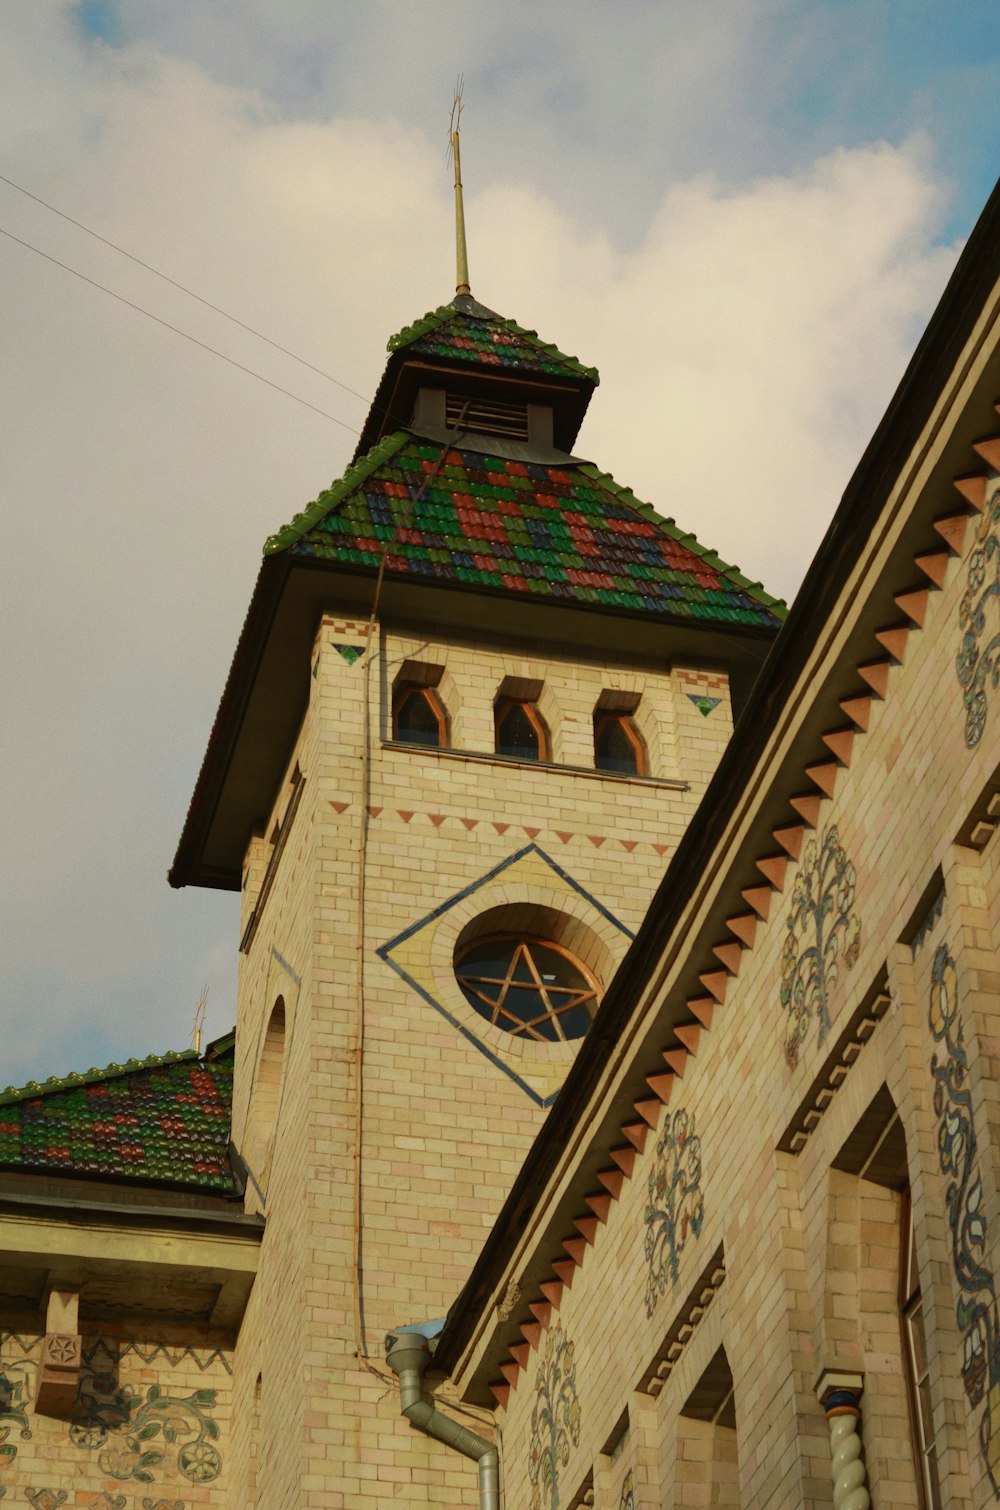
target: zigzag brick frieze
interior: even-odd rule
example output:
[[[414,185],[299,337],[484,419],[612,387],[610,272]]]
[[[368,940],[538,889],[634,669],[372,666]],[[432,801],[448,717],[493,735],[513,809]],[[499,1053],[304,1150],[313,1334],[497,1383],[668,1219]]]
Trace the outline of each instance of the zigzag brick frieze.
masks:
[[[638,850],[650,849],[662,858],[671,849],[669,844],[651,840],[624,839],[613,836],[585,834],[562,830],[549,830],[542,826],[493,821],[488,823],[500,837],[512,830],[520,831],[533,841],[544,835],[547,840],[558,839],[563,846],[575,841],[586,842],[598,849],[607,844],[617,844],[626,852],[631,854]],[[470,834],[485,821],[475,817],[414,810],[391,809],[368,804],[366,811],[371,820],[394,817],[409,825],[414,819],[427,820],[433,828],[441,828],[447,825],[461,824]],[[328,799],[330,808],[340,817],[357,806],[355,802]]]
[[[650,1072],[645,1079],[654,1096],[633,1103],[640,1121],[624,1123],[618,1130],[626,1145],[608,1147],[612,1168],[599,1170],[596,1177],[602,1188],[583,1198],[590,1214],[574,1220],[578,1236],[563,1238],[560,1253],[551,1260],[554,1280],[541,1282],[554,1306],[592,1245],[643,1154],[649,1129],[656,1131],[662,1107],[669,1103],[675,1079],[682,1077],[697,1048],[701,1029],[710,1030],[714,1009],[724,1005],[728,981],[737,974],[745,952],[755,947],[759,923],[767,923],[772,896],[784,889],[788,860],[799,859],[806,830],[818,826],[823,802],[833,798],[839,771],[850,766],[857,738],[868,731],[874,699],[884,700],[889,692],[891,667],[903,663],[910,633],[924,627],[931,592],[942,589],[949,565],[961,553],[970,511],[983,512],[988,478],[979,473],[953,480],[966,505],[961,511],[940,516],[931,526],[948,549],[933,549],[914,556],[914,565],[925,581],[901,590],[893,600],[909,622],[887,626],[873,635],[885,655],[857,664],[856,674],[869,690],[849,693],[838,704],[850,725],[831,728],[821,739],[835,759],[806,766],[803,773],[813,789],[792,794],[787,801],[800,821],[779,826],[771,835],[784,854],[761,854],[753,863],[768,884],[750,884],[740,892],[750,912],[725,920],[731,936],[711,945],[708,951],[726,968],[704,971],[698,978],[707,995],[690,997],[685,1004],[694,1021],[673,1028],[673,1041],[660,1051],[668,1071]],[[817,1093],[803,1109],[801,1124],[794,1129],[794,1150],[801,1148],[888,1002],[880,991],[859,1022],[848,1024],[846,1050]],[[507,1408],[510,1389],[516,1386],[520,1368],[510,1347],[511,1361],[499,1365],[502,1378],[489,1386],[500,1408]],[[973,448],[994,470],[1000,470],[999,436],[977,443]],[[642,1386],[653,1394],[659,1389],[677,1358],[667,1358]],[[700,1300],[702,1310],[725,1275],[721,1263]],[[524,1338],[517,1348],[534,1345]]]

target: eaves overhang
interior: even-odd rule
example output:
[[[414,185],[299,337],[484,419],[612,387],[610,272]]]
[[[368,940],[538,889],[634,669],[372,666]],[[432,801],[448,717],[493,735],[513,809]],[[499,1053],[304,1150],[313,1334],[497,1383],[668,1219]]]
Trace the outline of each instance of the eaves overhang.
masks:
[[[192,885],[239,891],[247,843],[268,815],[308,704],[311,654],[322,613],[331,606],[367,620],[371,610],[377,571],[282,551],[263,561],[168,879],[173,887]],[[671,660],[730,668],[736,682],[749,686],[777,631],[769,626],[713,625],[687,617],[557,601],[522,601],[504,590],[457,582],[427,582],[386,574],[379,618],[500,639],[592,648],[594,652],[669,664]]]
[[[471,1367],[475,1337],[489,1334],[487,1313],[547,1194],[560,1174],[566,1185],[571,1156],[588,1173],[589,1147],[621,1113],[610,1106],[600,1126],[587,1124],[606,1071],[644,1002],[668,950],[677,958],[689,944],[681,936],[693,885],[715,861],[759,772],[792,689],[800,686],[825,625],[843,610],[843,599],[894,490],[935,419],[941,393],[961,380],[968,353],[1000,281],[1000,184],[989,199],[886,412],[863,455],[783,627],[756,682],[714,778],[678,846],[634,942],[621,965],[540,1134],[534,1142],[468,1280],[452,1308],[435,1352],[435,1366],[449,1375]],[[995,354],[984,372],[976,400],[943,450],[942,471],[957,475],[970,471],[971,443],[996,425],[995,405],[1000,393],[1000,361]],[[884,582],[864,606],[854,605],[856,638],[868,644],[902,583]],[[836,704],[822,707],[825,689],[817,689],[813,710],[803,713],[795,749],[818,737]],[[482,1367],[461,1382],[465,1397],[488,1403]],[[759,830],[766,831],[774,820],[766,793],[759,803]],[[915,544],[912,534],[900,548],[903,557]],[[930,518],[915,523],[929,530]]]

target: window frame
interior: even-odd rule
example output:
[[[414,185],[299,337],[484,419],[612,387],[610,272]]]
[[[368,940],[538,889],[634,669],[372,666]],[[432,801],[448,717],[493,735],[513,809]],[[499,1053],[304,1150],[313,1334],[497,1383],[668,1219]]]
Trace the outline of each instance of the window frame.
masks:
[[[614,775],[643,777],[648,775],[648,754],[643,738],[631,714],[612,710],[598,708],[593,715],[594,737],[594,756],[595,770]],[[617,724],[625,735],[635,754],[636,766],[634,771],[617,771],[613,768],[600,766],[598,744],[602,729],[612,724]]]
[[[582,993],[583,999],[572,1003],[573,1008],[582,1007],[592,1023],[600,1007],[603,994],[601,984],[594,973],[576,954],[554,939],[518,930],[498,930],[482,934],[467,941],[454,961],[455,976],[464,1001],[490,1026],[496,1027],[513,1039],[532,1044],[565,1045],[580,1041],[590,1029],[573,1037],[567,1036],[560,1028],[560,1014],[554,1014],[546,1002],[546,1020],[555,1026],[555,1034],[551,1037],[533,1029],[531,1024],[521,1022],[519,1028],[510,1027],[497,1019],[496,1011],[501,1010],[507,992],[498,993],[499,998],[495,1003],[482,996],[483,1007],[493,1007],[494,1015],[490,1017],[469,999],[460,973],[463,959],[477,949],[489,944],[514,945],[503,983],[498,980],[495,984],[510,986],[517,947],[541,946],[564,958],[582,978],[590,990]],[[538,973],[537,966],[529,953],[529,967]],[[528,983],[519,981],[518,988],[525,989]],[[539,991],[545,988],[536,986]]]
[[[450,738],[448,713],[435,688],[422,683],[408,681],[397,683],[393,691],[392,712],[392,736],[394,742],[417,748],[436,749],[448,748]],[[416,695],[426,702],[438,724],[438,740],[436,745],[404,737],[400,730],[399,717],[405,706]]]
[[[930,1365],[927,1348],[924,1305],[915,1253],[912,1198],[909,1188],[905,1187],[900,1193],[900,1232],[898,1304],[903,1370],[906,1383],[910,1422],[910,1432],[918,1494],[922,1510],[942,1510],[937,1445],[932,1422],[929,1438],[921,1406],[921,1384],[929,1395]],[[918,1371],[919,1354],[923,1354],[924,1368]]]
[[[497,700],[494,705],[494,753],[504,759],[521,761],[532,764],[551,761],[551,736],[547,725],[534,699],[507,696]],[[530,723],[538,741],[538,753],[536,757],[517,755],[505,752],[500,749],[502,723],[509,715],[518,710],[522,711]]]

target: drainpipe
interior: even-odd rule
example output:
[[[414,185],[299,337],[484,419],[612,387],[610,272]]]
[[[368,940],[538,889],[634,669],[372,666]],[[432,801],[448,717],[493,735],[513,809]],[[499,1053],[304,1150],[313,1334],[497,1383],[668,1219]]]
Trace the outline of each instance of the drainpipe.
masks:
[[[403,1328],[386,1336],[387,1361],[399,1378],[402,1414],[421,1431],[478,1462],[479,1510],[499,1510],[499,1461],[497,1448],[444,1414],[422,1397],[422,1380],[431,1358],[430,1340],[418,1329]]]

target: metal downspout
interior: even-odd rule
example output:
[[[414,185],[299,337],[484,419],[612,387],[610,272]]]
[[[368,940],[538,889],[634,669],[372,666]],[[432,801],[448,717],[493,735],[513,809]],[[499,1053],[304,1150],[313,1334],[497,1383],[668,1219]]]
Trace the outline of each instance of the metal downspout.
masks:
[[[387,1335],[387,1361],[399,1378],[402,1414],[422,1431],[478,1462],[479,1510],[499,1510],[499,1455],[496,1447],[441,1412],[422,1397],[422,1379],[431,1357],[428,1340],[417,1332]]]

